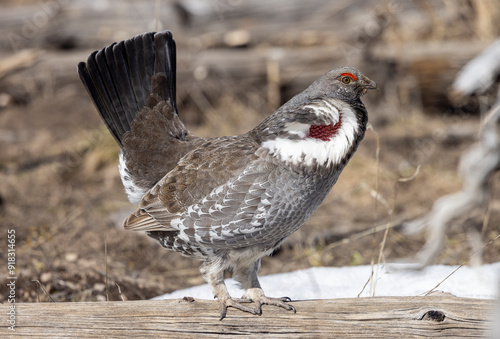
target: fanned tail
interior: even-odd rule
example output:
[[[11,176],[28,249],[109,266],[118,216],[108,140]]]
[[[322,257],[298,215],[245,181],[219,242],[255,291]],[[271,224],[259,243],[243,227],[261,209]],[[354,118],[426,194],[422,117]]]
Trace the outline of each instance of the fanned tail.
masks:
[[[176,95],[176,49],[172,34],[168,31],[161,32],[151,32],[139,35],[127,40],[115,43],[91,54],[86,62],[79,63],[78,68],[79,76],[106,125],[121,148],[123,135],[131,129],[131,123],[147,103],[148,98],[152,92],[152,80],[153,76],[160,73],[165,76],[166,81],[153,90],[162,100],[170,103],[176,114],[177,110],[175,101]]]

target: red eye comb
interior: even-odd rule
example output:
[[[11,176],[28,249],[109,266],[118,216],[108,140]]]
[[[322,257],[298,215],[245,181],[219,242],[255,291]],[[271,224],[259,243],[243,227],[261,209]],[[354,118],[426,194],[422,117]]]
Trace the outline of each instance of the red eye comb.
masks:
[[[357,81],[357,77],[351,73],[341,73],[341,76],[348,76],[354,80],[355,81]]]

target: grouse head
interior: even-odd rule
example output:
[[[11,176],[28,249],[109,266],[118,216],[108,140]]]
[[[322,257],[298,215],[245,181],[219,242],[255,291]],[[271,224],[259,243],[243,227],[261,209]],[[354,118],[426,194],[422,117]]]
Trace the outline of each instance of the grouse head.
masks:
[[[357,69],[350,67],[341,67],[332,70],[315,81],[307,90],[311,96],[315,96],[342,99],[341,100],[348,102],[355,102],[370,89],[374,89],[377,87],[376,83],[364,75]]]
[[[296,166],[300,171],[309,170],[327,172],[333,169],[342,169],[355,151],[365,132],[367,121],[367,111],[360,98],[369,89],[376,89],[376,83],[364,75],[357,69],[350,67],[341,67],[332,70],[313,82],[308,88],[291,99],[265,120],[251,132],[260,140],[262,146],[272,155],[282,161]]]

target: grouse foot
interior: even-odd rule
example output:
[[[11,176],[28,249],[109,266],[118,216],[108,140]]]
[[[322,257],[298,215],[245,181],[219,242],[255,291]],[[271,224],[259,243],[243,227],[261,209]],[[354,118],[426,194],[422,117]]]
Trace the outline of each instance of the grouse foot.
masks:
[[[262,315],[262,305],[269,305],[283,308],[286,310],[292,311],[296,313],[295,307],[286,303],[292,300],[288,297],[276,298],[266,297],[262,289],[258,288],[252,288],[247,291],[243,298],[230,298],[220,302],[221,315],[219,320],[223,320],[226,316],[228,307],[233,307],[245,312],[247,312],[256,315]],[[245,303],[250,303],[255,302],[256,307],[254,308],[242,304]]]
[[[249,288],[246,292],[244,297],[253,301],[256,305],[256,310],[258,315],[262,314],[261,306],[265,304],[265,305],[269,305],[284,308],[285,310],[292,311],[296,314],[296,309],[291,305],[286,302],[291,302],[291,299],[289,297],[273,298],[265,296],[264,291],[260,288]]]
[[[243,305],[243,303],[250,303],[253,301],[252,300],[244,298],[228,298],[230,299],[223,300],[219,300],[220,306],[220,310],[221,312],[219,320],[222,320],[226,317],[227,313],[227,309],[228,307],[232,307],[240,310],[246,312],[256,315],[260,315],[257,309]]]

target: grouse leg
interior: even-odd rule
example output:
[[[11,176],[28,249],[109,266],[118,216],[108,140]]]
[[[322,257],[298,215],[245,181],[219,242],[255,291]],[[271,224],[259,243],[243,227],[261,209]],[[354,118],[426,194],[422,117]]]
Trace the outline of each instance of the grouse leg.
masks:
[[[261,315],[262,313],[262,306],[263,304],[279,307],[296,312],[296,309],[291,305],[286,302],[291,302],[290,297],[273,298],[265,296],[258,280],[257,273],[260,267],[260,259],[259,259],[251,265],[246,267],[242,265],[239,266],[233,275],[234,279],[240,283],[242,288],[246,291],[242,299],[246,299],[254,302],[256,306],[256,314]]]
[[[259,315],[258,311],[253,308],[242,304],[245,303],[249,303],[253,301],[246,298],[231,298],[224,281],[224,269],[216,269],[216,265],[210,265],[209,263],[205,263],[200,269],[203,276],[211,288],[215,298],[219,301],[220,309],[220,320],[223,320],[227,314],[227,308],[230,307],[236,308],[242,311],[250,313],[255,315]]]

